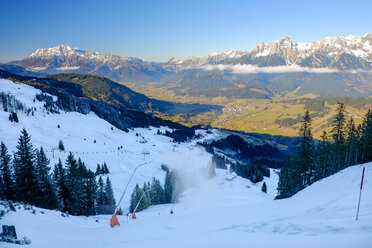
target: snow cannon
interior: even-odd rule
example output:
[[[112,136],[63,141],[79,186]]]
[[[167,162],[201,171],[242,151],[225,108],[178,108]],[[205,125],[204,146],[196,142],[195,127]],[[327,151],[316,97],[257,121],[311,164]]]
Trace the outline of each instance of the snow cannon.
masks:
[[[118,220],[116,215],[115,214],[111,217],[110,221],[110,225],[112,229],[113,228],[117,225],[120,226],[120,224]]]
[[[128,181],[127,185],[126,185],[122,194],[117,205],[116,206],[113,215],[110,220],[110,225],[112,229],[115,225],[121,226],[120,225],[116,215],[117,212],[121,202],[123,198],[131,180],[133,178],[134,174],[138,168],[144,165],[151,163],[153,161],[148,161],[148,162],[138,165],[134,170],[129,180]],[[136,219],[135,213],[132,214],[132,219]],[[139,204],[138,202],[136,209],[133,211],[135,212]],[[142,196],[140,200],[141,200],[143,196]]]

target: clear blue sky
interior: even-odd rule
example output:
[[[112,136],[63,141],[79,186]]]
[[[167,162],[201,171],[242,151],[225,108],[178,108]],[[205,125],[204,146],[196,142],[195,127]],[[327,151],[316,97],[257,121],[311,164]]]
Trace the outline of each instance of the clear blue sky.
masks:
[[[308,42],[317,41],[326,36],[345,36],[351,34],[359,36],[372,31],[372,1],[346,0],[331,1],[323,0],[298,1],[265,0],[255,1],[251,0],[241,1],[228,0],[224,1],[214,0],[197,1],[189,0],[184,1],[178,0],[167,1],[155,0],[148,1],[136,0],[128,1],[92,0],[86,1],[72,0],[0,0],[0,62],[24,58],[38,48],[66,44],[86,50],[115,54],[123,56],[133,56],[148,60],[166,61],[171,57],[184,58],[191,56],[204,56],[212,52],[220,52],[230,49],[239,49],[250,50],[259,41],[269,42],[288,35],[296,41]]]

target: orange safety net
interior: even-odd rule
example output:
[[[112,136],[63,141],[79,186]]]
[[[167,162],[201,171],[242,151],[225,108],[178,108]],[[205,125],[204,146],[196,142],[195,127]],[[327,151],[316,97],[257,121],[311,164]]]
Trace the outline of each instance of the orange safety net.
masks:
[[[110,224],[111,228],[115,227],[115,225],[121,226],[120,225],[116,215],[113,215],[110,220]]]

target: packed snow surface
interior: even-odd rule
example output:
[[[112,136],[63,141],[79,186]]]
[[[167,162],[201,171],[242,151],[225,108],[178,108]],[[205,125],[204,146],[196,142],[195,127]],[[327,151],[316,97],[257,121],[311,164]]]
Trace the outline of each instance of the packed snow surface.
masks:
[[[8,122],[9,113],[0,110],[0,138],[13,153],[21,130],[24,126],[31,135],[35,148],[42,146],[47,150],[53,166],[60,158],[64,161],[69,151],[82,158],[90,169],[95,169],[97,163],[107,162],[116,197],[118,199],[131,173],[138,164],[150,162],[139,169],[122,204],[123,209],[127,210],[130,193],[136,183],[142,184],[154,176],[164,181],[164,173],[161,169],[161,164],[165,164],[181,172],[183,180],[189,182],[189,187],[183,194],[178,203],[153,206],[137,214],[137,220],[128,219],[127,216],[118,216],[121,226],[112,229],[109,225],[110,216],[94,216],[90,217],[76,216],[62,217],[60,212],[35,208],[35,212],[21,208],[14,212],[9,212],[0,220],[1,224],[15,225],[19,237],[26,236],[32,241],[30,248],[54,247],[58,248],[67,247],[194,247],[349,247],[372,248],[372,163],[350,167],[334,175],[315,183],[289,199],[281,200],[274,200],[278,178],[277,171],[271,170],[271,178],[264,178],[268,188],[268,194],[261,192],[262,182],[256,184],[223,170],[216,169],[216,177],[209,179],[205,175],[212,156],[196,145],[196,141],[174,145],[168,137],[156,135],[157,128],[143,129],[136,129],[127,133],[117,129],[92,113],[85,115],[74,113],[48,114],[43,107],[43,103],[37,101],[33,102],[34,96],[40,91],[22,84],[15,84],[7,80],[0,80],[0,92],[10,92],[19,100],[29,106],[37,107],[34,117],[19,113],[19,123]],[[363,165],[366,169],[359,219],[355,221],[362,169]],[[214,134],[207,134],[203,131],[199,131],[207,139],[216,138],[220,135],[217,130],[213,130]],[[59,140],[63,140],[67,153],[60,152],[57,148]],[[12,244],[1,243],[1,247],[8,248],[16,246]],[[172,208],[175,214],[169,214]]]

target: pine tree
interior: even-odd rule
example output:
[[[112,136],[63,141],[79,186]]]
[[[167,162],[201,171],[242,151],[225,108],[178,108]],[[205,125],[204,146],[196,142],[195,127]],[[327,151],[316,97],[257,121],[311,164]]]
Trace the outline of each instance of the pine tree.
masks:
[[[70,200],[71,197],[68,188],[66,180],[66,172],[64,168],[63,167],[61,160],[59,158],[59,162],[55,165],[53,173],[53,180],[57,190],[57,195],[60,202],[59,201],[60,207],[60,209],[65,212],[69,210],[64,206],[69,206],[71,205]]]
[[[106,180],[105,190],[107,198],[106,200],[106,204],[109,205],[114,206],[116,205],[116,201],[115,200],[113,191],[111,182],[108,176]]]
[[[141,210],[148,208],[150,205],[148,201],[147,193],[146,192],[142,190],[143,191],[142,193],[144,194],[141,200],[141,205],[140,203],[141,207]],[[139,209],[138,211],[140,211]]]
[[[286,198],[291,196],[307,186],[314,182],[316,169],[315,165],[314,152],[314,142],[312,137],[311,128],[311,119],[308,111],[306,111],[301,123],[301,127],[299,133],[299,143],[296,150],[296,155],[293,162],[289,156],[284,160],[282,169],[281,169],[279,178],[278,187],[278,195],[276,199]]]
[[[148,192],[147,193],[148,202],[149,206],[152,205],[154,205],[152,201],[152,197],[151,192],[152,194],[151,187],[151,183],[148,181],[146,185],[147,185]]]
[[[94,174],[98,175],[103,174],[101,172],[101,168],[99,164],[97,164],[96,173]]]
[[[164,203],[164,190],[159,180],[154,177],[152,179],[150,190],[151,190],[150,193],[151,204],[154,205],[160,204]]]
[[[96,202],[97,202],[98,213],[100,214],[104,214],[106,209],[105,206],[107,201],[107,197],[106,195],[104,182],[101,176],[100,176],[98,180],[97,198]]]
[[[132,213],[133,213],[135,207],[136,201],[136,187],[139,185],[137,184],[133,190],[130,198],[130,203],[129,212]]]
[[[67,181],[67,187],[70,192],[69,205],[65,206],[68,212],[75,215],[79,215],[83,214],[84,204],[84,200],[85,198],[83,190],[83,182],[81,177],[80,176],[79,166],[72,153],[70,152],[68,156],[66,161],[67,171],[66,177]]]
[[[359,124],[356,129],[356,136],[357,134],[356,141],[356,149],[354,159],[354,161],[350,161],[354,163],[352,164],[357,164],[359,163],[361,159],[361,155],[363,151],[362,143],[362,139],[363,129],[362,124]]]
[[[19,122],[19,120],[16,112],[14,112],[12,113],[13,121],[17,123]]]
[[[4,183],[1,177],[0,178],[0,200],[6,200],[5,193],[5,188]]]
[[[86,173],[83,188],[83,190],[85,198],[84,203],[85,203],[84,208],[84,214],[88,216],[89,215],[95,215],[96,213],[96,206],[97,190],[97,186],[94,172],[90,170],[89,169]]]
[[[140,196],[139,197],[140,193],[140,188],[138,184],[136,184],[135,188],[133,190],[132,195],[131,193],[130,207],[129,209],[130,213],[133,213],[135,209],[137,204],[138,204]]]
[[[337,113],[334,120],[332,125],[333,127],[331,132],[333,140],[333,157],[332,161],[333,165],[333,169],[332,174],[338,171],[344,167],[345,161],[345,134],[346,112],[346,108],[344,104],[340,102],[336,110],[338,112]]]
[[[150,188],[148,188],[148,186],[146,182],[144,182],[144,184],[142,188],[143,192],[145,193],[144,198],[146,198],[146,200],[149,206],[150,204],[151,206],[151,201],[149,193],[150,193],[149,190],[150,192]]]
[[[308,111],[306,111],[302,121],[301,126],[299,133],[299,144],[296,151],[295,164],[295,173],[296,177],[299,177],[300,181],[298,181],[299,185],[299,191],[312,183],[314,179],[315,166],[314,159],[314,144],[312,135],[311,130],[311,118]]]
[[[65,148],[63,143],[61,139],[59,142],[58,148],[60,149],[58,150],[65,151]]]
[[[358,131],[355,125],[355,123],[352,116],[346,126],[346,136],[347,134],[346,143],[346,150],[345,163],[345,167],[347,167],[351,165],[355,160],[356,152],[357,154],[358,136]]]
[[[136,211],[138,212],[145,209],[149,206],[146,194],[146,191],[144,191],[144,188],[140,188],[139,195],[138,193],[139,199],[138,197],[139,201],[138,199],[139,204],[137,209]],[[146,190],[146,187],[145,188]]]
[[[7,200],[14,200],[14,184],[12,175],[11,164],[11,157],[8,153],[8,151],[6,145],[2,142],[1,141],[0,150],[0,179],[2,184],[3,198]]]
[[[42,146],[40,149],[36,151],[36,161],[35,165],[38,185],[39,193],[37,199],[37,205],[43,208],[52,209],[59,209],[59,204],[56,192],[56,190],[49,174],[50,169],[49,164],[50,162],[45,153]]]
[[[173,200],[174,188],[174,180],[175,180],[174,176],[174,172],[172,170],[171,172],[167,171],[166,174],[164,186],[164,203],[172,203],[174,199]]]
[[[105,161],[102,167],[103,174],[109,174],[109,170]]]
[[[331,174],[331,161],[332,155],[331,144],[329,140],[327,132],[324,129],[322,136],[321,135],[321,140],[318,145],[316,154],[317,154],[316,158],[317,166],[317,173],[316,178],[317,180],[328,176]]]
[[[372,161],[372,111],[370,108],[363,119],[361,134],[361,148],[362,146],[361,162],[363,163],[367,162]]]
[[[156,191],[154,189],[152,184],[154,180],[154,177],[153,177],[151,182],[152,183],[148,182],[148,186],[147,186],[149,189],[148,195],[149,199],[149,204],[151,205],[155,205],[157,204],[155,199],[156,193]]]
[[[86,167],[84,162],[82,161],[80,157],[79,156],[77,163],[78,173],[78,177],[82,180],[86,178],[87,178],[88,171],[87,167]]]
[[[290,155],[289,155],[283,160],[283,165],[280,171],[279,178],[278,186],[277,188],[278,194],[276,198],[276,199],[280,199],[289,197],[294,194],[293,188],[295,183],[293,179],[293,175],[292,162]]]
[[[264,182],[261,189],[262,192],[267,193],[267,187],[266,182]]]
[[[25,129],[23,129],[20,136],[18,140],[17,150],[14,157],[14,172],[16,195],[16,200],[35,205],[36,203],[37,196],[39,192],[37,179],[36,175],[34,162],[35,160],[35,152],[31,142],[31,138]]]
[[[114,192],[113,191],[111,182],[109,178],[110,177],[107,177],[105,186],[106,200],[105,204],[108,206],[108,213],[112,213],[114,211],[116,203],[114,196]]]

